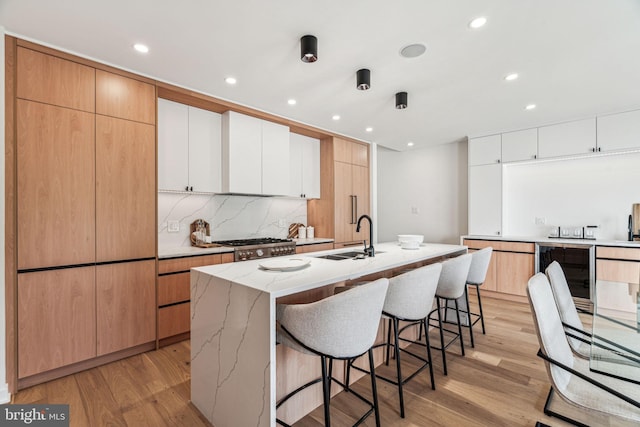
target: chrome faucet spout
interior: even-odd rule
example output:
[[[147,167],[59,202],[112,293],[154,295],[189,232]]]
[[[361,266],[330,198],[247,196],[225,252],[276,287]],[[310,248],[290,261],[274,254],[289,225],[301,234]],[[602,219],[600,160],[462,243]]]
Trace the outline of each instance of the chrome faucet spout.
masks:
[[[365,246],[364,251],[367,256],[374,257],[375,255],[375,250],[372,243],[373,239],[373,232],[372,219],[368,215],[364,214],[359,217],[357,221],[356,232],[360,232],[361,222],[363,219],[367,219],[369,223],[369,227],[370,237],[369,247],[366,246],[366,239],[365,242]]]

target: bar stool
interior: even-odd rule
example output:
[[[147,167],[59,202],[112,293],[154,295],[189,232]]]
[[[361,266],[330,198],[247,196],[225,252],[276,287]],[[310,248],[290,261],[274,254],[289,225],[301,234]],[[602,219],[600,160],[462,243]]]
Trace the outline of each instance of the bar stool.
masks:
[[[442,269],[436,291],[436,308],[429,314],[428,318],[430,323],[434,313],[437,313],[438,319],[438,325],[440,336],[440,347],[431,346],[436,349],[441,350],[443,362],[443,370],[445,375],[447,375],[446,357],[446,348],[450,346],[457,338],[460,342],[461,352],[463,357],[465,355],[460,318],[460,313],[458,301],[464,294],[466,287],[466,282],[472,258],[471,254],[465,254],[442,262]],[[452,300],[454,301],[458,333],[444,328],[442,318],[441,309],[449,310],[446,303]],[[444,330],[455,336],[445,345],[444,338]],[[441,300],[445,300],[445,306],[441,305]]]
[[[325,426],[330,427],[330,393],[332,380],[371,407],[354,425],[359,424],[373,412],[377,427],[380,423],[372,347],[375,341],[389,281],[385,278],[374,281],[309,304],[277,305],[276,316],[278,322],[277,337],[278,342],[300,352],[320,356],[321,365]],[[333,377],[333,360],[349,360],[368,353],[372,393],[372,401],[368,400]],[[313,380],[290,393],[278,402],[276,408],[280,406],[293,395],[319,380]],[[283,421],[276,420],[280,425],[287,426]]]
[[[491,259],[493,247],[487,247],[471,253],[472,257],[471,263],[467,279],[467,286],[465,286],[465,293],[466,311],[460,310],[466,313],[468,317],[467,321],[470,332],[470,338],[471,346],[474,347],[473,326],[480,320],[482,328],[482,333],[486,335],[483,312],[480,293],[480,286],[484,283]],[[468,286],[475,286],[478,301],[479,313],[471,312],[468,294]],[[476,317],[474,321],[471,316]]]
[[[387,341],[376,346],[386,345],[387,349],[387,355],[386,360],[388,365],[391,329],[393,329],[394,337],[394,351],[396,363],[396,381],[377,374],[376,377],[387,382],[398,386],[401,418],[405,417],[403,385],[425,369],[429,367],[432,390],[435,390],[435,385],[428,334],[425,334],[426,359],[406,349],[400,348],[400,341],[417,343],[417,341],[400,339],[400,332],[410,326],[414,326],[417,322],[426,329],[426,319],[432,308],[439,277],[443,266],[438,263],[412,270],[408,272],[394,277],[390,279],[383,309],[383,318],[388,317],[393,327],[388,330]],[[406,353],[423,362],[421,366],[410,375],[403,379],[401,369],[401,353]],[[347,385],[349,382],[349,373],[352,366],[352,360],[347,364]],[[400,321],[412,322],[400,330],[399,326]],[[356,366],[352,367],[363,372],[368,372]]]

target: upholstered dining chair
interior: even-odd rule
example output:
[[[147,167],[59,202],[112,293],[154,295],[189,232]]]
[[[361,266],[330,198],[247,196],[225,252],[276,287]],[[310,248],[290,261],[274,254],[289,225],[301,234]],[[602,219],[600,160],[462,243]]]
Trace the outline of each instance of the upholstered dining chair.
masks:
[[[558,395],[567,403],[579,409],[578,414],[587,416],[600,415],[633,423],[640,423],[640,387],[632,383],[605,375],[594,373],[589,370],[589,361],[575,356],[569,345],[549,281],[543,273],[538,273],[529,280],[527,290],[528,297],[540,348],[537,355],[545,361],[545,365],[551,385],[544,408],[545,413],[576,425],[584,426],[586,424],[554,411],[550,407],[554,394]]]
[[[372,347],[376,338],[389,281],[385,279],[379,279],[312,303],[305,304],[277,305],[276,309],[277,329],[277,342],[303,353],[320,356],[325,426],[331,426],[330,407],[330,392],[333,380],[371,408],[358,420],[357,425],[374,412],[376,426],[380,426],[380,422]],[[368,353],[372,399],[367,399],[338,380],[333,377],[333,360],[349,360]],[[314,380],[298,388],[281,399],[275,407],[279,407],[292,396],[319,380]],[[288,426],[284,422],[278,419],[279,425]]]

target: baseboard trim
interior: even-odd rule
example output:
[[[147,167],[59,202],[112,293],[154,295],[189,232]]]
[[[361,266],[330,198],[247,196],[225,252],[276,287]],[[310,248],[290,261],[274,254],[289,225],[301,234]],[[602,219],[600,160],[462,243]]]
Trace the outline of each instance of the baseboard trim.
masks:
[[[11,395],[9,391],[8,385],[9,384],[5,383],[1,385],[0,386],[0,404],[3,404],[10,403],[11,399]]]

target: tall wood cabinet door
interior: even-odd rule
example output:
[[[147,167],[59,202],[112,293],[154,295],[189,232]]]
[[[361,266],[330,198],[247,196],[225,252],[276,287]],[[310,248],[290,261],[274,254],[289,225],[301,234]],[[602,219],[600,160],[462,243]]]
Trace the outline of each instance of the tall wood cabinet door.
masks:
[[[97,331],[97,354],[102,355],[149,342],[155,340],[156,328],[155,260],[143,261],[102,265],[97,266],[96,283]]]
[[[151,257],[155,256],[155,242],[156,236],[155,215],[155,126],[97,115],[96,120],[96,247],[98,262],[104,261]]]
[[[157,125],[158,133],[158,190],[186,191],[189,184],[189,106],[164,99],[158,99],[158,121]]]
[[[18,244],[18,269],[90,263],[95,261],[95,124],[94,114],[22,100],[17,100],[17,186]]]
[[[338,243],[353,241],[353,236],[355,228],[355,200],[352,185],[352,165],[345,163],[335,161],[334,166],[335,216],[335,241]]]
[[[497,269],[498,291],[505,293],[516,295],[526,296],[526,289],[528,281],[534,274],[534,254],[503,252],[494,252],[497,262]]]
[[[101,70],[96,70],[96,113],[99,114],[155,125],[156,109],[156,104],[155,87],[150,84]]]
[[[17,53],[17,97],[54,105],[90,112],[95,112],[95,69],[90,67],[18,46]]]
[[[356,221],[361,215],[366,214],[370,216],[371,212],[370,206],[369,187],[369,168],[355,165],[352,165],[352,189],[353,193],[356,197],[355,210],[355,215]],[[365,220],[361,224],[362,227],[360,232],[356,232],[354,227],[353,241],[370,240],[369,229],[369,225]]]
[[[92,358],[96,356],[95,318],[96,314],[95,297],[95,267],[84,267],[26,273],[18,274],[18,377],[22,378]]]

